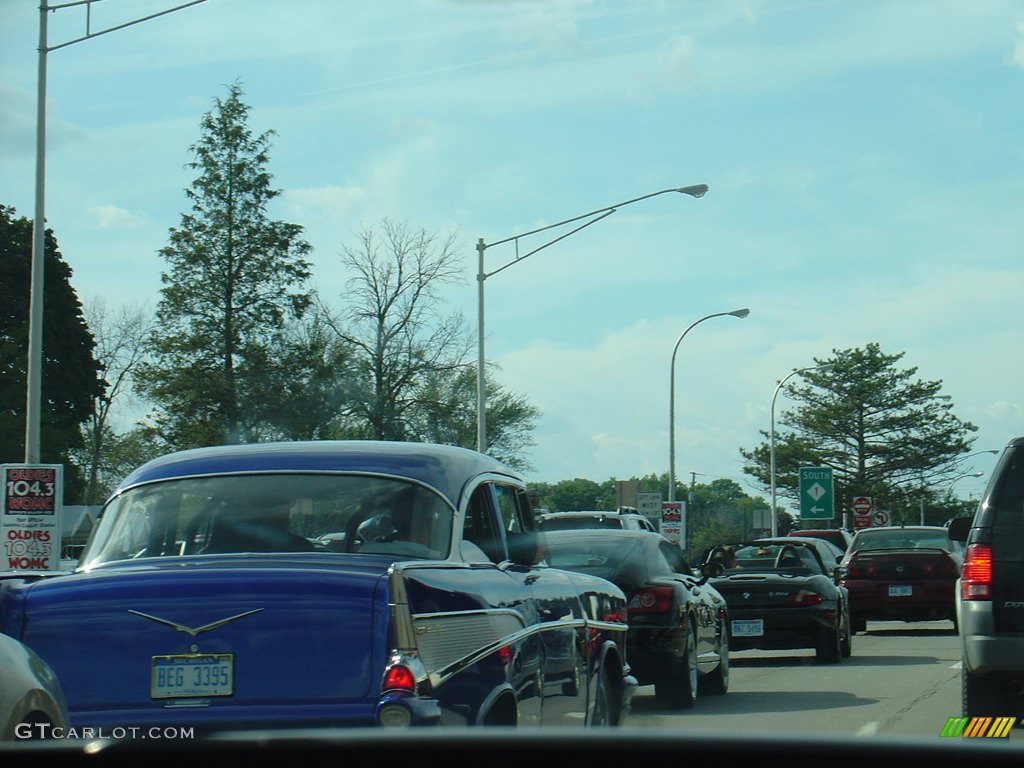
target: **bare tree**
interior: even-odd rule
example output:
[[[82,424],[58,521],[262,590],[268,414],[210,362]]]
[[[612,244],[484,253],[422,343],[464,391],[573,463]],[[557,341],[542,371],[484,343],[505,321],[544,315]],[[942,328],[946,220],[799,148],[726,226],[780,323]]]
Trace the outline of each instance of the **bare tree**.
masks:
[[[153,317],[141,306],[125,306],[115,312],[110,312],[102,299],[97,298],[85,306],[84,313],[89,328],[95,340],[94,356],[99,364],[104,383],[104,391],[93,399],[92,413],[82,428],[83,446],[79,452],[79,465],[86,477],[85,504],[98,504],[105,495],[110,479],[105,471],[109,464],[110,443],[114,433],[110,423],[116,400],[120,406],[131,405],[133,401],[133,374],[145,357],[146,340],[153,328]]]
[[[343,249],[342,262],[351,273],[346,296],[348,309],[338,317],[322,308],[327,323],[351,351],[346,397],[347,431],[355,436],[392,440],[416,438],[410,424],[422,400],[423,388],[438,375],[455,374],[468,356],[472,341],[460,313],[444,313],[439,292],[443,286],[463,282],[463,271],[455,249],[455,232],[443,237],[421,230],[412,230],[405,224],[385,218],[378,228],[365,228],[358,234],[358,247]]]

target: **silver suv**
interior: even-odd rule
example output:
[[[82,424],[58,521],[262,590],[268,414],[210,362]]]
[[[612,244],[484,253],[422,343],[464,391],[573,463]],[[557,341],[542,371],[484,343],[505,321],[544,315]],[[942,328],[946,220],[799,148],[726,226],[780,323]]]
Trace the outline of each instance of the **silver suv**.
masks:
[[[966,543],[961,576],[957,587],[956,608],[962,644],[962,715],[967,716],[1016,716],[1024,714],[1024,436],[1010,441],[996,465],[974,518],[958,518],[949,523],[950,538]]]

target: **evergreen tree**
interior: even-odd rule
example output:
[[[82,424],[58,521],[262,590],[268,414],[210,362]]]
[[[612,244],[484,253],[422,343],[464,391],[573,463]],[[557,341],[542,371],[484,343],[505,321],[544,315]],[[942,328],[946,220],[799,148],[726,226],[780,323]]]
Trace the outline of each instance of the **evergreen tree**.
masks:
[[[801,466],[830,466],[834,473],[837,522],[842,520],[853,496],[873,497],[877,508],[892,511],[896,522],[913,522],[918,500],[932,488],[950,480],[957,473],[960,458],[971,449],[973,425],[956,418],[946,397],[940,394],[942,382],[916,379],[917,368],[900,369],[897,365],[904,354],[887,355],[874,342],[861,349],[834,350],[831,359],[815,361],[815,365],[832,364],[832,371],[808,371],[799,375],[808,384],[789,387],[788,396],[798,404],[782,414],[776,437],[776,493],[796,500],[798,492],[798,471]],[[770,442],[740,452],[747,462],[743,471],[770,487]]]
[[[182,216],[180,228],[170,230],[169,244],[160,251],[170,268],[162,276],[162,296],[157,311],[158,325],[149,345],[155,361],[140,370],[141,389],[158,405],[154,417],[158,433],[173,448],[256,440],[265,431],[268,414],[273,414],[275,398],[292,385],[291,372],[274,363],[290,353],[284,331],[288,319],[301,317],[312,299],[303,289],[311,270],[305,257],[312,248],[301,237],[301,226],[269,219],[268,205],[280,192],[271,188],[271,176],[266,170],[271,131],[255,136],[248,126],[249,107],[242,101],[242,88],[236,83],[201,121],[201,140],[190,148],[194,159],[188,165],[199,173],[185,193],[191,204],[191,212]]]
[[[93,355],[94,341],[83,317],[81,305],[71,284],[71,269],[61,256],[54,233],[50,229],[45,230],[40,431],[40,455],[42,463],[64,463],[65,499],[77,503],[83,481],[75,466],[68,461],[68,453],[81,445],[80,427],[91,415],[93,398],[103,395],[104,387],[99,365]],[[0,205],[0,329],[0,441],[0,463],[20,463],[24,461],[31,268],[33,221],[17,216],[14,208]]]

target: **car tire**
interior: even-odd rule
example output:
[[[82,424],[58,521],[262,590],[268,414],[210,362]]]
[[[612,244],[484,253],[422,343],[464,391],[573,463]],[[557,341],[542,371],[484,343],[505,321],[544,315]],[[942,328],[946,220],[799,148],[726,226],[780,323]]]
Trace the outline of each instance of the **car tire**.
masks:
[[[728,692],[729,680],[729,653],[728,634],[723,627],[723,635],[719,650],[719,663],[713,671],[704,677],[700,678],[699,685],[700,692],[715,695],[723,695]]]
[[[853,631],[850,623],[849,614],[847,613],[844,625],[844,629],[840,643],[841,656],[844,658],[849,658],[852,654],[852,641]]]
[[[655,690],[656,698],[672,709],[689,709],[695,706],[698,686],[698,674],[696,648],[696,631],[695,622],[691,619],[688,623],[688,627],[686,631],[684,655],[678,667],[671,673],[660,679],[655,681]]]
[[[598,674],[593,708],[591,712],[590,723],[591,727],[610,727],[613,723],[612,717],[613,707],[611,679],[606,667],[602,664]]]
[[[855,614],[851,618],[851,630],[853,633],[866,632],[866,619]]]
[[[821,632],[815,650],[815,659],[817,663],[830,664],[838,663],[842,657],[841,627],[836,627],[830,631],[826,630]]]
[[[1002,716],[1006,714],[1006,703],[999,686],[999,681],[995,675],[972,674],[967,670],[966,665],[962,665],[962,717]]]

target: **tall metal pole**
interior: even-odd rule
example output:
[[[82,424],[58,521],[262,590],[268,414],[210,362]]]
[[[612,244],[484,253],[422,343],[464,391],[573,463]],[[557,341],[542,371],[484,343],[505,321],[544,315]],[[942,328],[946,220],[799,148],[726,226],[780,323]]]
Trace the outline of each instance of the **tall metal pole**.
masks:
[[[40,0],[40,13],[38,63],[36,153],[35,181],[36,187],[31,262],[29,331],[27,369],[26,420],[25,435],[25,464],[40,463],[41,386],[43,306],[44,270],[45,260],[45,177],[46,93],[47,15],[49,11],[47,0]]]
[[[779,392],[790,378],[797,374],[813,370],[830,371],[835,367],[831,364],[817,365],[794,370],[783,378],[778,384],[773,395],[771,405],[770,430],[770,469],[771,507],[770,511],[771,517],[771,534],[774,539],[778,534],[778,528],[776,510],[776,459],[775,436],[775,403]]]
[[[25,464],[39,463],[41,456],[40,438],[41,428],[41,399],[45,247],[45,164],[47,53],[89,39],[121,29],[201,3],[207,0],[190,0],[177,6],[111,27],[95,31],[91,29],[91,4],[98,0],[71,0],[61,3],[49,4],[47,0],[40,0],[40,13],[38,59],[35,200],[31,262],[29,326],[26,384]],[[52,46],[48,44],[47,13],[79,6],[86,7],[86,31],[83,36]]]
[[[482,237],[477,242],[478,260],[478,350],[477,383],[478,414],[477,425],[477,451],[483,453],[487,450],[485,370],[485,357],[484,340],[485,336],[484,317],[484,284],[486,277],[484,270],[484,254],[486,246]]]
[[[674,192],[685,194],[695,198],[703,197],[708,190],[706,183],[662,190],[624,201],[615,205],[602,208],[494,242],[486,244],[481,237],[477,242],[478,260],[478,343],[477,382],[477,450],[484,454],[487,450],[485,369],[484,338],[484,283],[486,279],[523,260],[536,253],[609,216],[621,207],[663,194]],[[522,255],[518,255],[518,241],[522,238],[578,221],[584,221],[579,226]],[[517,253],[513,260],[490,272],[485,272],[483,260],[485,249],[509,242],[515,242]]]
[[[748,317],[750,310],[746,308],[736,310],[711,314],[701,318],[690,325],[678,338],[674,346],[671,358],[670,371],[670,395],[669,432],[670,452],[668,501],[673,502],[675,498],[675,418],[674,414],[675,406],[675,362],[678,349],[682,341],[690,330],[706,320],[716,317],[729,315],[741,318]]]

